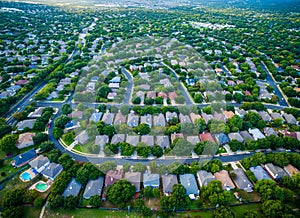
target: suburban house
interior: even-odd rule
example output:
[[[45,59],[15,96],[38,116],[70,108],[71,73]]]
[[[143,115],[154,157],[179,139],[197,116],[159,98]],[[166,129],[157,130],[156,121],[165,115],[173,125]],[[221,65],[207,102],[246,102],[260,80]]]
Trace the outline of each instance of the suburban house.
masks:
[[[35,149],[32,149],[24,153],[20,154],[13,158],[12,165],[12,166],[16,167],[20,167],[23,166],[28,163],[32,160],[36,158],[37,156]]]
[[[68,185],[64,191],[62,195],[64,197],[73,196],[77,197],[82,187],[81,184],[76,181],[75,178],[72,178],[71,182]]]
[[[271,179],[267,172],[259,165],[255,167],[250,167],[250,171],[253,172],[253,173],[257,180],[267,179]]]
[[[155,188],[159,188],[160,184],[159,174],[154,174],[144,173],[143,176],[143,184],[144,188],[148,187]]]
[[[270,117],[271,116],[273,120],[278,119],[282,119],[282,121],[285,121],[281,114],[277,112],[272,112],[274,113],[270,113]]]
[[[148,145],[149,146],[153,146],[154,144],[154,136],[148,135],[142,135],[141,138],[141,142],[142,142]]]
[[[160,115],[154,116],[153,120],[153,124],[154,126],[158,126],[165,127],[166,123],[164,115],[162,113],[158,114]]]
[[[181,133],[172,133],[171,136],[171,142],[173,143],[176,138],[184,138],[183,134]]]
[[[95,139],[95,145],[103,146],[107,143],[109,142],[109,137],[106,135],[97,135]]]
[[[253,129],[250,129],[248,130],[249,132],[253,137],[255,141],[259,139],[262,139],[266,137],[262,134],[262,132],[257,128]]]
[[[130,127],[137,127],[139,123],[139,118],[136,114],[135,116],[134,113],[130,113],[127,118],[127,125]]]
[[[180,123],[191,123],[191,120],[189,116],[187,115],[183,115],[181,112],[179,115],[179,119]]]
[[[204,170],[201,170],[197,172],[197,176],[200,187],[208,185],[210,182],[215,180],[215,176],[211,173]]]
[[[91,116],[89,120],[91,121],[89,122],[93,121],[93,122],[97,123],[101,120],[103,113],[101,112],[98,113],[94,112]]]
[[[83,111],[72,111],[71,114],[68,115],[68,117],[73,118],[82,119],[83,117]]]
[[[252,192],[253,190],[253,185],[248,178],[245,173],[241,168],[238,168],[233,170],[230,172],[235,174],[235,178],[233,178],[233,179],[235,183],[238,188],[247,192]]]
[[[268,122],[272,121],[272,117],[265,111],[261,111],[257,113],[261,116],[262,120],[266,121],[264,122]]]
[[[228,119],[232,118],[235,114],[231,111],[224,111],[223,113],[227,119]]]
[[[30,120],[25,120],[18,122],[16,126],[18,131],[22,131],[26,128],[33,129],[36,119],[28,119]]]
[[[229,143],[229,139],[227,135],[223,133],[218,133],[220,134],[216,134],[214,135],[215,139],[215,142],[216,140],[217,144],[221,145],[225,145],[225,144]]]
[[[84,131],[83,131],[78,135],[74,138],[79,144],[84,145],[89,141],[89,137],[85,129]]]
[[[176,112],[171,112],[167,111],[166,114],[166,121],[168,122],[173,118],[178,118],[178,117]]]
[[[243,138],[244,142],[248,142],[249,141],[254,140],[252,136],[250,135],[248,131],[244,130],[246,131],[241,131],[240,134]]]
[[[230,141],[235,140],[240,141],[238,142],[243,142],[244,140],[240,133],[236,132],[232,133],[229,133],[228,136],[230,140]]]
[[[33,138],[31,137],[35,136],[35,133],[23,133],[19,135],[18,140],[16,145],[18,149],[20,149],[34,145]]]
[[[235,114],[239,116],[241,118],[245,117],[244,116],[247,112],[243,109],[236,108],[235,110]]]
[[[295,117],[291,114],[284,113],[283,116],[288,124],[297,124],[297,121]]]
[[[141,178],[141,172],[126,172],[124,176],[124,179],[127,179],[130,183],[136,187],[136,192],[140,192]]]
[[[120,142],[124,142],[125,140],[125,134],[114,134],[111,140],[111,144],[116,144]]]
[[[192,121],[194,124],[197,119],[201,119],[201,116],[198,114],[196,114],[192,112],[191,111],[190,116]]]
[[[227,121],[227,120],[226,116],[222,113],[216,113],[216,111],[213,115],[213,118],[218,121],[219,121],[226,123]]]
[[[216,143],[211,134],[212,133],[201,133],[200,135],[199,133],[200,140],[203,141],[208,141],[214,143]]]
[[[293,165],[289,164],[290,165],[285,166],[284,169],[290,178],[291,177],[294,175],[299,173],[299,170],[295,167]]]
[[[38,157],[30,161],[29,164],[36,172],[41,173],[50,163],[49,159],[47,159],[49,158],[42,155],[39,155]]]
[[[168,175],[162,175],[162,177],[163,191],[165,195],[170,195],[172,191],[174,185],[179,183],[178,182],[177,175],[170,174]]]
[[[126,142],[131,145],[136,146],[139,142],[139,136],[131,135],[127,135],[126,138]]]
[[[124,123],[126,123],[126,117],[119,111],[121,110],[119,110],[115,117],[114,124],[115,125],[120,125]]]
[[[85,199],[89,199],[94,196],[96,195],[101,196],[103,186],[104,182],[104,178],[102,177],[100,177],[95,180],[89,180],[86,186],[83,194],[83,198]]]
[[[80,123],[79,122],[75,120],[73,120],[69,121],[65,126],[65,130],[67,131],[70,131],[78,128],[79,126],[80,128]]]
[[[205,122],[205,124],[208,124],[209,121],[214,118],[211,114],[202,113],[201,115]]]
[[[227,171],[226,170],[222,170],[220,171],[215,173],[214,175],[216,179],[217,180],[221,181],[222,185],[222,187],[225,191],[226,188],[226,190],[230,190],[235,188],[235,186],[230,177]]]
[[[109,125],[112,125],[113,123],[114,118],[115,114],[108,112],[104,113],[104,114],[102,118],[102,120],[105,124]]]
[[[187,136],[186,140],[192,144],[193,145],[194,145],[200,142],[200,140],[198,136]]]
[[[170,144],[169,137],[165,135],[161,135],[163,136],[156,136],[156,144],[165,149],[165,148],[169,148],[170,146]]]
[[[55,163],[51,163],[41,172],[44,177],[53,181],[63,170],[63,169],[62,165]]]
[[[263,130],[265,135],[268,136],[273,135],[277,137],[278,136],[274,129],[270,127],[265,127]]]
[[[113,184],[117,181],[119,181],[122,177],[122,169],[118,170],[110,170],[106,173],[105,180],[105,187],[107,187]]]
[[[265,168],[267,172],[268,172],[272,179],[276,180],[277,179],[281,178],[285,176],[289,176],[288,175],[281,167],[274,165],[271,163],[267,163],[266,165],[265,163]]]
[[[195,199],[197,198],[195,197],[199,195],[199,191],[195,177],[193,174],[182,174],[184,175],[179,175],[180,180],[181,184],[185,187],[186,191],[186,193],[190,198],[191,199]]]
[[[143,116],[141,116],[140,121],[141,124],[144,124],[142,123],[147,124],[151,129],[152,125],[152,115],[148,114],[147,114]]]
[[[41,117],[43,109],[45,108],[43,107],[38,107],[40,108],[34,109],[36,110],[32,112],[30,113],[29,113],[28,117],[31,118],[36,118]]]

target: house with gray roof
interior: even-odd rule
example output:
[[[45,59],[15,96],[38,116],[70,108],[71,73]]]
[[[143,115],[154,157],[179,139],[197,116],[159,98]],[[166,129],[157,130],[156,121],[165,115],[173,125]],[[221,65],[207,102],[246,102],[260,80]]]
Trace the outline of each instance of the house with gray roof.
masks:
[[[117,134],[113,135],[113,136],[111,140],[111,144],[116,144],[120,142],[124,142],[125,140],[125,134]]]
[[[187,136],[186,140],[192,144],[193,145],[194,145],[200,142],[199,136]]]
[[[41,155],[38,156],[38,157],[30,161],[29,164],[33,169],[39,173],[41,173],[46,167],[47,166],[51,163],[50,162],[48,158],[48,157]]]
[[[215,180],[215,176],[211,173],[204,170],[201,170],[197,172],[197,176],[200,187],[208,185],[210,182]]]
[[[246,131],[241,131],[240,134],[243,138],[245,142],[247,142],[253,140],[254,140],[252,136],[250,135],[248,131],[244,130]]]
[[[159,188],[160,185],[159,174],[154,174],[144,173],[143,176],[143,184],[144,188],[148,187],[155,188]]]
[[[267,179],[271,179],[267,172],[259,165],[255,167],[250,167],[250,171],[253,172],[253,173],[257,180]]]
[[[268,172],[272,179],[276,180],[277,179],[281,178],[285,176],[289,176],[288,175],[284,170],[284,169],[271,163],[267,163],[266,165],[265,163],[265,168],[267,172]]]
[[[226,123],[227,122],[227,118],[226,117],[223,113],[219,113],[215,112],[213,115],[213,118],[218,121],[220,121]]]
[[[239,116],[241,118],[245,117],[244,116],[247,112],[243,109],[236,108],[235,110],[235,114]]]
[[[227,135],[224,133],[217,133],[219,134],[214,134],[215,140],[217,143],[217,144],[221,145],[225,145],[225,144],[229,143],[229,139]]]
[[[86,186],[83,194],[83,198],[85,199],[89,199],[94,196],[99,195],[97,196],[101,196],[103,186],[104,182],[104,178],[102,177],[100,177],[95,180],[89,180]]]
[[[172,192],[173,186],[178,183],[177,175],[170,174],[168,175],[162,175],[162,177],[163,191],[165,195],[170,195]]]
[[[136,146],[139,142],[139,136],[135,135],[127,135],[126,138],[126,142],[131,145]]]
[[[124,179],[128,180],[130,183],[136,187],[136,192],[140,192],[141,178],[141,172],[126,172],[124,176]]]
[[[235,177],[233,179],[235,183],[238,188],[247,192],[252,192],[253,190],[253,185],[248,178],[245,173],[241,168],[238,168],[233,170],[230,172],[235,174]]]
[[[262,119],[263,120],[266,122],[270,122],[272,119],[270,115],[265,111],[259,111],[258,113]]]
[[[185,187],[186,191],[186,193],[191,199],[195,199],[195,196],[199,195],[199,191],[195,177],[193,174],[182,174],[184,175],[179,175],[180,180],[181,184]]]
[[[179,115],[179,119],[180,123],[191,123],[192,122],[189,116],[187,115],[183,115],[181,112]]]
[[[238,142],[243,142],[244,140],[244,139],[239,132],[235,132],[233,133],[229,133],[228,136],[230,140],[230,141],[235,140],[240,141]]]
[[[169,148],[170,146],[170,144],[169,137],[165,135],[161,135],[163,136],[156,136],[156,144],[165,149],[165,148]]]
[[[166,112],[166,121],[168,122],[173,118],[178,118],[177,113],[175,112],[168,112],[170,111]]]
[[[249,132],[253,137],[255,141],[259,139],[262,139],[266,137],[262,134],[262,132],[257,128],[253,128],[255,129],[250,129],[248,130]]]
[[[34,111],[30,113],[29,113],[28,117],[31,118],[36,118],[41,117],[43,109],[45,108],[43,107],[37,107],[39,108],[35,109],[35,111]]]
[[[283,116],[288,124],[297,124],[297,121],[295,117],[291,114],[284,113]]]
[[[278,137],[278,136],[274,129],[270,127],[265,127],[263,130],[265,135],[268,136],[273,135],[277,137]]]
[[[148,114],[141,116],[140,119],[140,123],[143,124],[143,123],[146,124],[151,128],[152,126],[152,115]]]
[[[96,123],[97,123],[101,120],[103,113],[101,112],[96,113],[98,112],[94,112],[91,116],[89,120],[90,120],[90,123],[92,121]]]
[[[109,137],[106,135],[97,135],[95,139],[95,145],[103,146],[107,143],[109,142]]]
[[[104,114],[102,118],[102,120],[105,124],[109,125],[112,125],[113,123],[115,114],[108,112],[104,113]]]
[[[62,165],[58,164],[53,162],[54,163],[51,163],[41,172],[44,177],[53,181],[63,170],[63,169]]]
[[[148,135],[142,135],[141,138],[141,142],[142,142],[148,145],[149,146],[153,146],[154,144],[154,136]]]
[[[76,181],[74,177],[73,177],[71,181],[68,185],[64,191],[62,195],[64,197],[73,196],[77,197],[82,187],[81,184]]]
[[[30,120],[25,120],[18,122],[16,126],[18,131],[22,131],[26,128],[33,129],[34,125],[36,121],[36,119],[28,119]]]
[[[76,140],[79,144],[84,145],[89,141],[89,137],[85,129],[84,131],[83,131],[75,137],[75,142]]]
[[[135,116],[134,113],[130,113],[127,118],[127,125],[130,127],[137,127],[139,124],[139,118],[136,114]]]
[[[153,124],[154,126],[158,126],[165,127],[166,123],[166,121],[164,116],[161,112],[159,115],[154,116],[153,120]]]
[[[285,122],[285,121],[281,114],[277,112],[272,112],[274,113],[270,113],[270,117],[271,116],[273,120],[278,119],[282,119],[283,122]]]

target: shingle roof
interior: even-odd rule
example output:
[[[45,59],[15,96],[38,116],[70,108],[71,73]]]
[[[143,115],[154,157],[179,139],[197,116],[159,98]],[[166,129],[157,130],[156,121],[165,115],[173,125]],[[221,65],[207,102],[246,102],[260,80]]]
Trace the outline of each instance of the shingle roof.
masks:
[[[170,147],[170,144],[169,137],[164,135],[165,136],[156,136],[156,144],[162,147],[162,148],[166,148]]]
[[[63,167],[59,164],[54,163],[50,163],[41,173],[46,177],[54,179],[60,174],[63,169]]]
[[[72,195],[73,196],[77,197],[79,193],[82,186],[81,185],[81,184],[76,181],[75,178],[72,178],[71,182],[69,183],[67,187],[64,191],[62,195],[63,197],[67,197]]]
[[[130,144],[131,145],[136,146],[139,142],[139,136],[127,135],[126,138],[126,142]]]
[[[178,184],[177,176],[172,174],[168,174],[170,175],[162,175],[163,191],[165,193],[171,193],[174,185],[177,184]]]
[[[154,144],[154,136],[148,135],[142,135],[141,138],[141,142],[143,142],[149,146],[153,146]]]
[[[243,138],[245,142],[247,142],[251,140],[254,140],[252,136],[250,135],[248,131],[244,130],[246,131],[241,131],[240,134]]]
[[[111,143],[114,144],[116,144],[120,142],[124,142],[125,140],[125,134],[117,134],[113,135],[113,136],[111,140]]]
[[[200,140],[198,136],[187,136],[187,141],[191,143],[193,145],[194,145],[200,142]]]
[[[235,186],[230,177],[229,176],[228,172],[226,170],[222,170],[220,171],[215,173],[214,175],[216,179],[217,180],[221,181],[222,185],[222,188],[225,189],[234,189],[235,187]]]
[[[215,134],[214,137],[215,137],[217,142],[222,145],[227,144],[229,141],[229,139],[227,135],[223,133],[218,133],[220,134]]]
[[[130,183],[136,187],[136,192],[139,192],[140,190],[141,176],[141,172],[126,172],[124,176],[124,178],[128,180]]]
[[[250,171],[253,172],[253,173],[257,180],[267,179],[271,179],[270,177],[264,169],[260,166],[255,166],[257,167],[250,167]]]
[[[197,176],[199,181],[200,186],[205,186],[210,183],[210,182],[215,180],[215,176],[211,173],[203,170],[201,170],[197,172]]]
[[[102,177],[100,177],[95,180],[89,180],[86,186],[83,194],[83,198],[88,199],[93,196],[97,195],[101,196],[103,184],[104,182],[104,178]]]
[[[41,155],[38,156],[38,157],[33,160],[29,162],[29,165],[33,168],[37,170],[42,167],[47,165],[48,163],[49,165],[49,161],[48,157]]]
[[[189,195],[192,194],[199,195],[199,191],[195,177],[193,174],[184,174],[179,176],[181,184],[185,187],[187,193],[185,194]]]
[[[154,126],[163,126],[163,128],[166,124],[165,118],[163,114],[162,113],[158,114],[160,115],[154,116],[153,121]]]
[[[234,133],[229,133],[228,136],[230,140],[234,140],[234,139],[240,142],[243,142],[244,140],[242,136],[241,137],[240,133],[236,132]]]
[[[100,112],[98,113],[93,113],[90,118],[90,121],[94,121],[96,123],[100,121],[103,114],[104,113]]]
[[[95,144],[98,145],[102,146],[106,144],[107,142],[108,144],[109,138],[107,135],[97,135],[95,139]]]
[[[266,166],[265,167],[266,169],[269,173],[274,179],[278,179],[284,176],[285,176],[289,175],[280,167],[272,164],[273,163],[268,163],[264,165]]]
[[[236,177],[235,175],[234,181],[239,189],[240,189],[244,190],[248,192],[252,192],[253,185],[248,178],[245,173],[241,168],[236,168],[238,169],[235,169],[231,172],[235,173]]]
[[[159,187],[160,183],[159,176],[158,174],[153,174],[145,173],[143,176],[143,181],[144,187]]]
[[[17,166],[18,167],[23,165],[27,163],[31,160],[37,157],[37,155],[34,149],[32,149],[24,153],[20,154],[14,158],[14,162],[15,166]]]

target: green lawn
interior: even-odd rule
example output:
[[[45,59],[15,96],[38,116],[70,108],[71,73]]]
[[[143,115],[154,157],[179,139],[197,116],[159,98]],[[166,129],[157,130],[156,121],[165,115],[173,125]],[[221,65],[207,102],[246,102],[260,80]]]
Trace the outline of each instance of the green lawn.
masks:
[[[24,216],[22,217],[27,218],[38,218],[40,214],[41,210],[41,208],[30,207],[28,206],[26,207],[24,207]]]
[[[236,217],[243,217],[243,214],[248,210],[252,211],[256,211],[258,213],[258,217],[263,217],[263,214],[261,212],[261,205],[260,203],[256,203],[254,204],[250,204],[237,206],[231,207],[232,211],[235,213]]]

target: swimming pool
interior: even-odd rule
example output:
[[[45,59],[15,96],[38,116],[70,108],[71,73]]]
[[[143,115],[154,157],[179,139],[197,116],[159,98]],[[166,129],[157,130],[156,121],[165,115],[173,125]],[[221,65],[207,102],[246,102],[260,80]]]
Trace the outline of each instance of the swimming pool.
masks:
[[[25,171],[26,172],[23,172],[20,176],[24,182],[29,181],[33,178],[32,177],[29,173]]]
[[[35,187],[36,190],[40,192],[44,192],[48,190],[50,186],[46,183],[42,181],[38,182],[37,182],[34,187]]]

